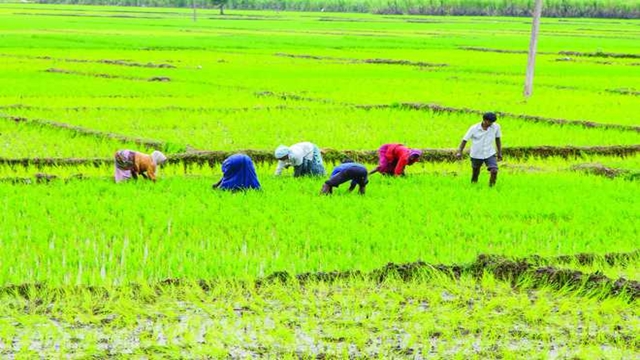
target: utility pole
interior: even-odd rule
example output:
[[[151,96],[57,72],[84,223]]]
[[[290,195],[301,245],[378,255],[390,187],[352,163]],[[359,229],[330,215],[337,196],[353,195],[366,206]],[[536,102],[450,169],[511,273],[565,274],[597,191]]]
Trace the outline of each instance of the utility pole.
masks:
[[[524,97],[529,98],[532,93],[534,70],[538,36],[538,32],[542,8],[542,0],[535,0],[535,5],[533,15],[533,19],[531,37],[529,50],[525,83],[524,92]]]
[[[193,20],[195,23],[197,19],[196,8],[196,0],[192,0],[193,16]]]

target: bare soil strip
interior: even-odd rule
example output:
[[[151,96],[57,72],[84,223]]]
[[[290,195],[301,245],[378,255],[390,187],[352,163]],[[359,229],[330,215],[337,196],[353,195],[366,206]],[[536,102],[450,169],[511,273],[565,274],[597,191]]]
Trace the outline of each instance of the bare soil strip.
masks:
[[[66,130],[78,135],[87,136],[104,139],[110,139],[122,142],[130,143],[134,143],[140,146],[144,146],[149,148],[161,150],[165,148],[166,142],[138,138],[130,137],[122,135],[94,130],[59,122],[41,119],[29,119],[22,117],[0,115],[0,119],[12,120],[16,122],[25,122],[34,125]]]
[[[598,123],[589,121],[571,120],[559,119],[537,116],[511,113],[507,112],[495,112],[502,117],[508,117],[533,122],[538,122],[556,125],[575,125],[590,128],[605,128],[622,130],[640,132],[640,126],[614,124]],[[356,107],[364,109],[377,109],[394,108],[420,110],[428,110],[436,112],[458,113],[467,114],[475,114],[482,115],[484,111],[467,108],[457,108],[437,105],[433,104],[417,103],[402,103],[395,105],[357,105]]]
[[[49,60],[66,62],[75,63],[97,63],[102,64],[122,66],[133,67],[156,68],[177,68],[174,65],[166,63],[152,63],[154,62],[142,63],[136,62],[129,60],[123,60],[101,59],[97,60],[85,59],[63,58],[57,58],[49,56],[32,56],[24,55],[4,54],[0,54],[1,57],[6,57],[26,59],[43,60]]]
[[[549,265],[539,265],[560,262],[576,262],[588,264],[598,261],[625,266],[638,259],[640,250],[628,253],[592,254],[582,254],[545,258],[534,256],[517,259],[510,259],[503,256],[480,254],[472,264],[434,265],[420,261],[401,264],[390,263],[380,268],[367,272],[356,270],[304,273],[293,275],[285,271],[275,272],[266,277],[243,285],[254,287],[277,283],[296,283],[301,284],[323,282],[347,281],[357,279],[371,280],[379,283],[393,279],[405,281],[427,281],[435,275],[443,275],[455,280],[464,275],[470,275],[479,281],[486,274],[491,274],[498,280],[508,282],[515,288],[547,288],[575,292],[580,295],[593,296],[601,298],[613,296],[627,296],[630,302],[636,301],[640,296],[640,282],[623,278],[615,280],[598,273],[587,274],[577,270],[557,268]],[[74,291],[87,291],[109,297],[109,290],[99,286],[73,286],[62,288],[51,287],[43,283],[27,283],[15,285],[7,285],[0,287],[0,294],[11,294],[31,300],[38,301],[45,292],[48,298],[62,297]],[[218,281],[214,280],[192,280],[169,278],[150,285],[158,292],[162,292],[163,288],[196,285],[207,291],[215,287]],[[131,289],[135,292],[141,288],[141,284],[130,284]]]
[[[595,52],[587,52],[565,51],[561,51],[557,54],[571,56],[587,57],[610,58],[623,58],[636,59],[640,59],[640,54],[636,54],[614,53],[608,53],[599,51]]]
[[[571,158],[578,158],[584,155],[598,155],[626,157],[640,152],[640,145],[623,146],[568,147],[541,146],[537,147],[515,147],[503,148],[503,155],[508,158],[526,158],[534,156],[540,158],[554,157]],[[171,164],[182,164],[187,174],[190,166],[206,166],[213,167],[223,162],[228,156],[238,153],[248,154],[255,162],[264,163],[273,163],[277,161],[274,157],[272,151],[246,149],[248,150],[222,151],[194,151],[169,155],[167,162]],[[26,167],[35,166],[40,168],[50,166],[76,166],[83,165],[100,167],[113,164],[113,159],[109,158],[0,158],[0,165],[14,166],[19,165]],[[356,161],[370,164],[378,162],[377,150],[344,150],[322,149],[324,160],[329,163],[337,163],[348,157]],[[423,149],[422,161],[429,162],[450,162],[457,161],[455,149]],[[161,148],[165,143],[140,140],[141,144],[154,148]],[[122,141],[134,141],[135,139],[121,137]]]
[[[631,89],[606,89],[605,91],[612,93],[624,95],[636,96],[640,96],[640,91],[636,91]]]
[[[99,73],[84,72],[74,71],[56,68],[49,68],[44,72],[55,73],[84,76],[103,78],[112,79],[118,79],[138,81],[171,81],[170,77],[161,76],[157,76],[148,78],[127,76]]]
[[[393,65],[401,65],[423,67],[445,67],[449,64],[439,63],[417,62],[405,60],[385,59],[375,58],[367,59],[344,58],[321,56],[317,56],[301,54],[276,53],[275,56],[284,57],[297,58],[317,60],[325,60],[342,61],[354,63],[382,64]]]
[[[551,55],[560,55],[582,57],[612,58],[640,59],[640,54],[613,53],[601,52],[600,51],[594,52],[587,52],[565,51],[560,51],[558,52],[538,52],[538,54]],[[499,49],[480,47],[465,47],[463,46],[458,49],[464,50],[486,52],[502,53],[523,54],[527,54],[527,50],[515,50]]]
[[[411,263],[399,264],[389,263],[385,266],[367,273],[359,271],[343,271],[304,273],[293,276],[287,272],[276,272],[256,282],[257,287],[266,283],[281,282],[285,283],[292,281],[303,284],[309,282],[333,282],[337,280],[347,280],[353,278],[361,278],[382,282],[388,279],[400,279],[404,281],[414,281],[430,277],[434,273],[441,273],[456,279],[468,273],[478,280],[486,273],[492,274],[496,279],[509,282],[513,287],[527,287],[538,288],[542,287],[575,291],[584,294],[590,293],[605,297],[610,296],[627,295],[632,303],[640,296],[640,282],[623,278],[613,280],[599,273],[587,274],[577,270],[556,268],[552,266],[538,266],[527,258],[512,260],[502,256],[480,254],[474,263],[467,265],[446,265],[440,264],[434,265],[419,261]],[[628,259],[637,259],[640,252],[636,251],[632,253],[599,256],[594,254],[581,254],[582,258],[594,259],[598,258],[611,259],[623,258]],[[545,260],[553,262],[553,258]],[[539,263],[543,258],[538,258]]]
[[[598,163],[587,163],[585,164],[578,164],[571,167],[570,169],[574,171],[583,172],[596,175],[603,176],[609,178],[613,178],[624,175],[630,173],[630,171],[625,169],[620,169],[608,167]]]

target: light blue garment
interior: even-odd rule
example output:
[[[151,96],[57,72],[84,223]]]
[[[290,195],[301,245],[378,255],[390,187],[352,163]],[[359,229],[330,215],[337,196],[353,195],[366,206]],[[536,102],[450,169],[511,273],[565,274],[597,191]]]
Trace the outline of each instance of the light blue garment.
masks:
[[[274,153],[274,156],[278,159],[280,159],[290,154],[290,150],[287,146],[281,145],[277,147]]]

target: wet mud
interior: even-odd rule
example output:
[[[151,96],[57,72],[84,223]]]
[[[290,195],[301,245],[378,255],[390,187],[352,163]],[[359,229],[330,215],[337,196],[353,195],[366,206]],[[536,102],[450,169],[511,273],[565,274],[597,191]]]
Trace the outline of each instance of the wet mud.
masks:
[[[430,278],[436,274],[440,274],[456,279],[460,278],[463,274],[468,274],[479,280],[486,274],[492,274],[496,279],[508,282],[515,288],[550,288],[558,290],[569,290],[585,295],[594,295],[602,297],[626,295],[632,303],[640,297],[640,282],[623,278],[612,279],[597,272],[590,274],[571,269],[559,268],[549,265],[539,265],[539,263],[568,262],[575,262],[587,264],[600,260],[609,263],[626,263],[632,259],[637,260],[640,255],[639,250],[631,253],[615,253],[602,255],[590,254],[581,254],[546,259],[538,257],[515,259],[510,259],[503,256],[480,254],[474,263],[463,265],[458,264],[450,265],[439,264],[433,265],[420,261],[402,264],[389,263],[383,267],[367,273],[356,271],[315,272],[292,275],[287,272],[276,272],[256,282],[257,286],[278,282],[282,283],[295,282],[302,284],[309,282],[332,282],[348,279],[367,279],[379,282],[383,282],[388,279],[399,279],[405,281],[418,281]]]
[[[242,282],[243,286],[259,288],[271,284],[283,284],[292,283],[302,285],[307,283],[348,281],[355,280],[368,280],[380,283],[388,280],[415,281],[428,281],[435,276],[444,276],[454,281],[465,275],[470,275],[478,281],[487,274],[492,275],[495,279],[509,283],[514,289],[531,289],[541,288],[568,291],[584,296],[602,298],[617,296],[624,296],[632,303],[640,298],[640,282],[623,278],[612,279],[599,272],[587,273],[578,270],[553,266],[555,264],[574,264],[589,265],[597,262],[613,266],[632,266],[640,257],[640,249],[632,252],[624,253],[591,254],[585,253],[552,257],[542,257],[534,255],[528,257],[513,259],[498,255],[481,254],[471,264],[431,264],[421,261],[400,264],[389,263],[382,267],[368,272],[356,270],[322,272],[310,272],[294,274],[284,271],[275,272],[254,282]],[[34,301],[41,301],[44,296],[49,300],[65,296],[70,292],[86,292],[106,298],[112,297],[112,291],[100,286],[80,286],[54,287],[41,283],[0,286],[0,294],[8,294]],[[218,280],[193,280],[169,278],[145,286],[133,283],[126,286],[133,295],[147,296],[151,293],[161,294],[169,288],[197,286],[206,292],[217,286]]]

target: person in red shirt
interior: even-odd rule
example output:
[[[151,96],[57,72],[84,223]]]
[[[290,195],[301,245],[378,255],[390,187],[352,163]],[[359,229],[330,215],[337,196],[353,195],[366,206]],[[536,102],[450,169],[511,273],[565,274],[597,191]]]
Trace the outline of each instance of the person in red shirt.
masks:
[[[379,165],[368,174],[372,174],[379,172],[384,175],[389,175],[400,176],[404,175],[404,170],[407,165],[411,165],[418,161],[419,161],[422,151],[415,149],[411,149],[401,144],[383,144],[378,151],[379,157]]]

